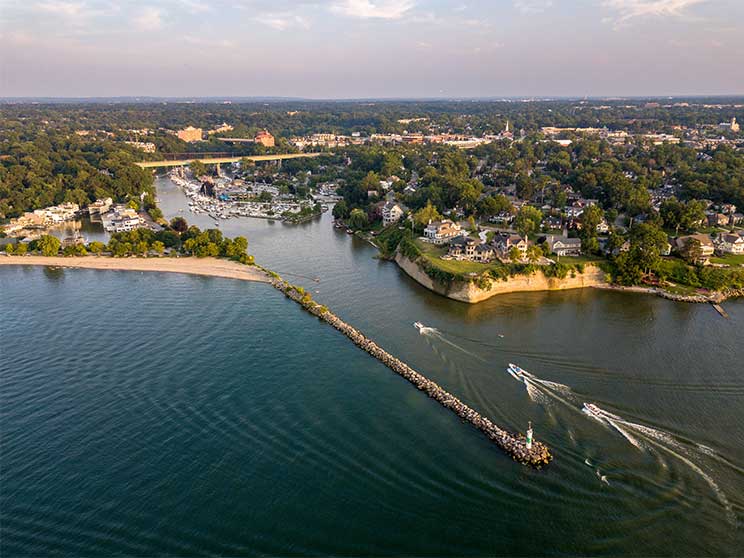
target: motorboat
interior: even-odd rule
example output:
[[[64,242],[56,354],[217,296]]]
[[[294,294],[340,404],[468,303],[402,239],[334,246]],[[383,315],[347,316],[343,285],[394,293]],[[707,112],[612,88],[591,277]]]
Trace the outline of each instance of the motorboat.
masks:
[[[421,322],[416,321],[414,324],[413,324],[416,329],[420,331],[425,327]]]
[[[508,373],[514,377],[517,381],[524,382],[527,372],[520,367],[510,362],[507,368]]]
[[[602,412],[595,404],[591,403],[584,403],[583,407],[583,411],[587,414],[595,418],[599,419],[603,419]]]

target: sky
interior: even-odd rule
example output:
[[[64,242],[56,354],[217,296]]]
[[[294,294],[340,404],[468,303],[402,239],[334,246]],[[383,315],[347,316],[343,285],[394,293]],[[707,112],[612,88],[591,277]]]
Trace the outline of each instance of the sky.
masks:
[[[744,93],[744,0],[160,0],[0,0],[0,97],[201,96],[262,96],[335,98],[723,95]]]

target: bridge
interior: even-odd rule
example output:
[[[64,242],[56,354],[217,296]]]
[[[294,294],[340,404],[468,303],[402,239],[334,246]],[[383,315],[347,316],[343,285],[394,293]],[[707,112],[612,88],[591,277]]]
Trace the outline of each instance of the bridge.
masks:
[[[234,163],[243,160],[249,160],[254,162],[271,161],[281,161],[289,159],[308,158],[314,158],[325,154],[323,153],[306,153],[245,156],[224,154],[219,154],[215,157],[213,153],[201,153],[189,158],[182,158],[171,160],[147,161],[134,163],[139,167],[145,169],[150,168],[187,166],[195,160],[197,160],[205,164],[219,164]]]

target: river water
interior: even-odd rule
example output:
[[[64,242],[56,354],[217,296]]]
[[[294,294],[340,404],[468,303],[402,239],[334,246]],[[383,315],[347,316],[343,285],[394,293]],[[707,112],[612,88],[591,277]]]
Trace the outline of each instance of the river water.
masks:
[[[374,247],[333,229],[327,215],[296,227],[252,218],[220,222],[226,235],[245,234],[258,261],[311,290],[314,296],[387,349],[502,426],[523,431],[531,420],[537,437],[552,448],[556,461],[540,472],[517,465],[480,434],[266,285],[190,276],[0,267],[2,463],[0,554],[5,555],[179,555],[214,554],[327,555],[740,555],[744,537],[744,301],[725,302],[731,320],[722,319],[710,306],[675,303],[649,296],[591,290],[505,295],[471,306],[436,296],[409,279],[394,263],[377,260]],[[201,227],[214,225],[210,217],[189,214],[184,195],[167,180],[158,180],[159,198],[166,216],[182,215]],[[536,376],[527,385],[514,380],[504,369],[512,361]],[[615,416],[601,422],[579,411],[589,401]],[[411,325],[416,320],[431,328],[422,335]]]

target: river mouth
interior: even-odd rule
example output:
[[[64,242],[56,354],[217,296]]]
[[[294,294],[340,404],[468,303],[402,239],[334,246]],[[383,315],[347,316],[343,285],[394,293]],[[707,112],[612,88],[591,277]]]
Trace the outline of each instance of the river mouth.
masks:
[[[742,544],[744,413],[743,301],[727,301],[728,321],[708,306],[676,303],[655,297],[591,289],[502,295],[473,306],[451,301],[422,288],[391,262],[379,261],[369,244],[334,230],[327,216],[298,226],[256,220],[224,221],[220,226],[227,235],[245,234],[256,260],[310,291],[314,299],[500,426],[523,432],[531,420],[536,438],[548,443],[556,459],[540,472],[514,463],[478,432],[464,424],[268,285],[207,277],[14,267],[0,269],[2,454],[3,480],[0,550],[6,555],[189,555],[193,554],[346,555],[736,555]],[[734,519],[708,481],[682,460],[642,438],[659,431],[695,455],[680,454],[704,471],[726,497]],[[580,412],[586,402],[643,428],[628,432],[642,447],[635,446],[615,428]],[[551,386],[558,398],[531,393],[506,370],[512,362]],[[180,214],[176,192],[159,185],[159,197],[167,218]],[[424,335],[414,322],[439,333]]]

